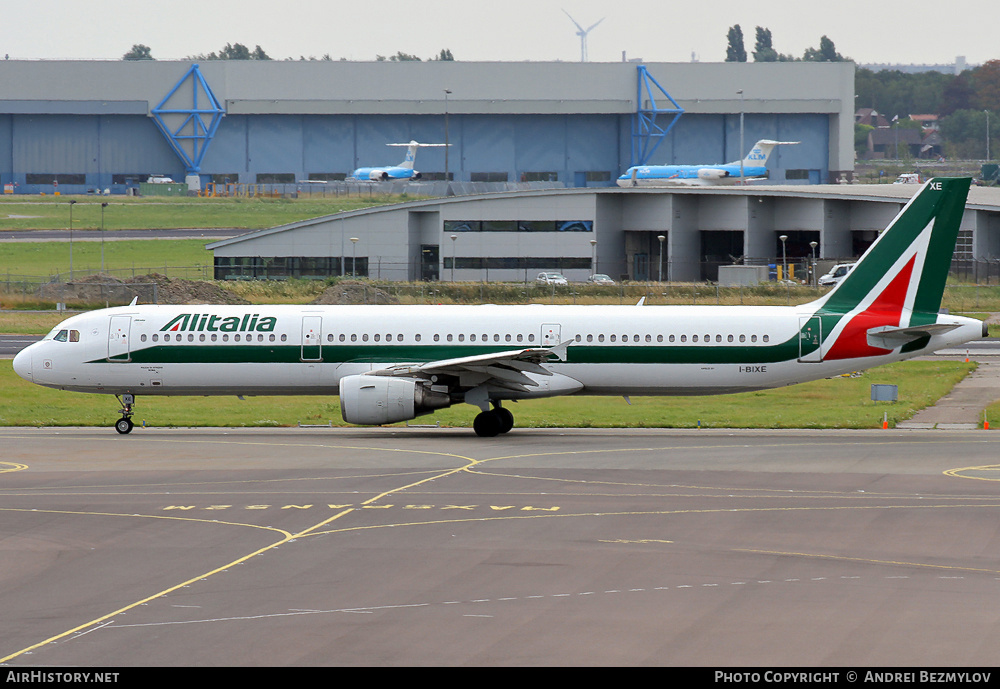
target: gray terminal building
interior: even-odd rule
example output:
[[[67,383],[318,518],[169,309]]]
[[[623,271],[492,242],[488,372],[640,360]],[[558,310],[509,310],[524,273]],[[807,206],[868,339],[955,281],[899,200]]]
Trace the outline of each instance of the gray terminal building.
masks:
[[[391,142],[449,143],[450,147],[421,149],[415,163],[425,179],[461,182],[543,182],[564,187],[607,187],[632,164],[719,163],[741,159],[752,144],[759,138],[801,142],[777,149],[769,162],[771,184],[823,183],[853,174],[853,63],[636,63],[225,61],[0,61],[0,183],[6,193],[121,193],[154,175],[205,183],[280,184],[341,181],[357,167],[398,163],[403,154]]]
[[[920,185],[840,185],[783,186],[563,189],[516,191],[436,198],[343,213],[253,232],[212,244],[216,278],[267,278],[353,275],[392,280],[534,281],[538,272],[558,271],[572,281],[584,281],[592,273],[606,273],[614,279],[688,281],[717,280],[719,266],[789,263],[802,270],[814,257],[822,267],[859,256],[894,218]],[[1000,189],[973,187],[961,225],[953,266],[975,281],[988,280],[1000,267]]]

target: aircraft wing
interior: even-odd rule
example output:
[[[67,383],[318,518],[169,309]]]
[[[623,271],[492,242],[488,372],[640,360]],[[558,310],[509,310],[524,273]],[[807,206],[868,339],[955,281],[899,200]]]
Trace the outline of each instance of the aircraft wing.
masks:
[[[917,339],[947,332],[961,327],[957,324],[945,323],[934,323],[919,326],[901,327],[885,326],[869,329],[867,333],[867,339],[869,346],[885,349],[894,349]]]
[[[565,360],[568,341],[552,347],[542,347],[503,351],[416,364],[401,364],[374,371],[367,375],[427,378],[434,376],[456,376],[459,380],[459,386],[465,388],[486,384],[526,393],[530,387],[539,385],[525,373],[546,376],[554,375],[541,364],[553,357],[558,360]]]

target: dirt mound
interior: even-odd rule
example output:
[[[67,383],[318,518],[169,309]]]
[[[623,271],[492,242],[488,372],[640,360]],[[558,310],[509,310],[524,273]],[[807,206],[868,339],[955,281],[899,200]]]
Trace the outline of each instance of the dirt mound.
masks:
[[[153,273],[123,280],[109,275],[91,275],[69,283],[49,283],[40,287],[39,296],[44,299],[60,302],[99,302],[127,303],[137,296],[140,303],[179,304],[248,304],[249,302],[210,282],[179,279]]]
[[[165,304],[249,304],[250,302],[237,296],[228,290],[222,288],[211,282],[170,278],[161,274],[154,273],[141,276],[137,276],[123,281],[128,285],[145,285],[145,289],[152,292],[152,284],[156,286],[156,303]],[[139,301],[145,301],[141,296]]]
[[[351,305],[374,304],[400,304],[399,299],[391,295],[384,290],[368,283],[356,282],[341,282],[325,289],[322,294],[310,303],[317,305]]]

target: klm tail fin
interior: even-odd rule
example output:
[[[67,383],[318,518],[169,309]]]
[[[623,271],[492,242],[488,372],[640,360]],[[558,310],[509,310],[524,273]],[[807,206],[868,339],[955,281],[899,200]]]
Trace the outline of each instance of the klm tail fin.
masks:
[[[742,162],[747,167],[751,167],[755,166],[760,167],[765,166],[774,147],[780,145],[794,145],[801,142],[795,141],[787,141],[759,140],[751,149]],[[730,164],[740,165],[740,161],[737,160]]]
[[[901,211],[859,260],[853,269],[836,287],[817,303],[823,312],[844,314],[877,307],[880,311],[911,312],[910,324],[934,322],[938,313],[971,182],[971,178],[936,178],[928,181]]]
[[[397,167],[414,170],[415,157],[417,149],[427,147],[439,147],[450,146],[451,144],[436,143],[432,144],[424,143],[418,143],[415,139],[407,143],[391,143],[386,145],[393,147],[406,147],[407,151],[402,162]]]

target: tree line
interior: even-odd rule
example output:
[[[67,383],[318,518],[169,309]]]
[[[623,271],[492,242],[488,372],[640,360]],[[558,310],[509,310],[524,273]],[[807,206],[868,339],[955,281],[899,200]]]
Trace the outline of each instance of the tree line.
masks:
[[[920,128],[919,124],[910,119],[910,115],[937,115],[945,156],[968,159],[982,159],[986,154],[986,139],[995,139],[1000,132],[1000,60],[993,60],[955,75],[934,71],[910,73],[897,70],[874,70],[858,67],[855,72],[855,111],[869,107],[897,127]],[[820,62],[851,61],[836,51],[835,43],[825,35],[821,37],[817,48],[807,48],[801,58],[780,53],[774,48],[771,30],[757,25],[753,54],[753,62],[809,61]],[[736,25],[729,29],[727,37],[726,62],[746,62],[748,58],[741,27]],[[855,124],[856,146],[862,147],[872,126]],[[990,158],[996,157],[991,147]]]
[[[273,60],[258,44],[252,49],[240,43],[227,43],[219,52],[202,53],[185,57],[190,60]],[[134,44],[129,51],[122,56],[122,60],[154,60],[151,47],[142,44]],[[400,51],[395,55],[388,57],[380,55],[375,56],[377,61],[421,61],[420,57]],[[454,61],[454,57],[450,49],[442,49],[439,53],[429,59],[433,61]],[[300,56],[299,61],[314,60],[333,61],[332,57],[327,53],[320,58]],[[290,56],[287,60],[294,60]]]

